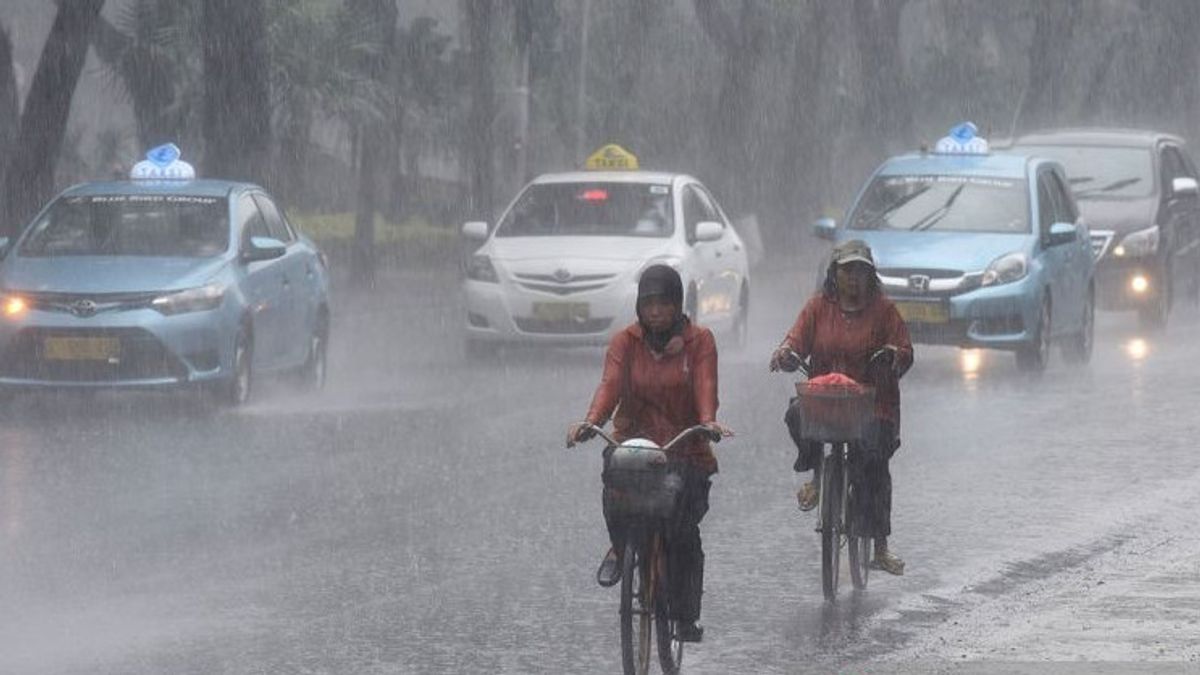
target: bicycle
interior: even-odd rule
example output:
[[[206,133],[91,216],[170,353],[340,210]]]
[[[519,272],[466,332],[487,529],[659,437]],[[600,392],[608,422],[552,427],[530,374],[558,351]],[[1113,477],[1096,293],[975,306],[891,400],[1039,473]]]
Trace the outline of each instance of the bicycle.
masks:
[[[679,442],[695,433],[703,433],[716,443],[721,437],[703,425],[691,426],[662,447],[647,439],[632,439],[619,444],[597,426],[588,424],[587,428],[608,442],[610,449],[607,468],[609,477],[604,490],[614,492],[612,516],[629,520],[621,566],[620,626],[623,670],[626,675],[645,675],[649,670],[652,642],[656,642],[660,666],[665,675],[674,675],[680,671],[684,644],[676,638],[676,621],[670,617],[665,539],[665,530],[671,520],[683,483],[681,478],[670,470],[667,453]]]
[[[864,591],[868,584],[873,537],[856,535],[853,527],[858,511],[859,486],[852,473],[852,451],[862,440],[874,415],[874,388],[862,385],[844,386],[814,386],[805,381],[798,381],[795,386],[801,409],[800,423],[801,439],[822,443],[821,472],[818,506],[818,522],[816,530],[821,535],[822,588],[825,599],[831,602],[836,600],[839,585],[841,550],[846,549],[853,588]],[[800,356],[789,350],[789,363],[806,378],[811,375]],[[886,350],[878,350],[870,359],[873,364],[884,364],[890,353]]]

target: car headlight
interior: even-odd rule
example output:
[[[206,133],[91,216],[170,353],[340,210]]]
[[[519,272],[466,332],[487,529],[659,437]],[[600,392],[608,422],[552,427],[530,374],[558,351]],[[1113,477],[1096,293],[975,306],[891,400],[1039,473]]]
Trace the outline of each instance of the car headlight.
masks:
[[[472,280],[490,283],[499,283],[499,279],[493,264],[487,255],[477,254],[472,257],[467,270],[467,278]]]
[[[212,310],[220,306],[225,294],[225,286],[218,283],[213,283],[205,286],[171,293],[160,296],[151,301],[152,308],[166,315]]]
[[[1160,228],[1156,225],[1151,227],[1133,232],[1125,236],[1113,250],[1113,255],[1117,257],[1142,257],[1152,255],[1157,252],[1160,235]]]
[[[982,286],[998,285],[1014,282],[1024,278],[1028,272],[1028,259],[1024,253],[1017,252],[1004,255],[992,262],[984,272],[981,281]]]
[[[14,318],[24,315],[28,309],[28,305],[25,299],[18,295],[4,295],[0,297],[0,307],[5,317]]]

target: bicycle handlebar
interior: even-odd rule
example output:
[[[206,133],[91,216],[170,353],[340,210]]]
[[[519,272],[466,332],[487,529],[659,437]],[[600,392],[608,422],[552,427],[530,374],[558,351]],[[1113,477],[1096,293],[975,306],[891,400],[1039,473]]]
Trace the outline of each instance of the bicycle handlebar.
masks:
[[[679,442],[695,433],[705,433],[711,442],[720,442],[721,438],[721,434],[704,425],[695,425],[681,432],[659,450],[666,452],[670,450]],[[585,428],[590,430],[613,446],[618,446],[622,444],[617,442],[600,427],[593,424],[588,424]]]

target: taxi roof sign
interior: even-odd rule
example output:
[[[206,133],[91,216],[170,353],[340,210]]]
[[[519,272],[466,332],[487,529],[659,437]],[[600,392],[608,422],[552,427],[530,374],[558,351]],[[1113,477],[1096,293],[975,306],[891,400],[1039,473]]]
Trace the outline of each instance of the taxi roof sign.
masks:
[[[195,180],[195,170],[191,164],[180,159],[181,153],[180,149],[174,143],[167,143],[156,147],[147,152],[145,159],[135,164],[131,171],[131,180]]]
[[[979,135],[975,124],[968,121],[960,124],[952,128],[947,136],[940,139],[935,146],[934,152],[940,154],[951,154],[984,155],[989,153],[989,146],[987,140]]]
[[[639,169],[638,159],[635,155],[616,144],[607,144],[595,152],[586,159],[585,166],[586,170],[635,170]]]

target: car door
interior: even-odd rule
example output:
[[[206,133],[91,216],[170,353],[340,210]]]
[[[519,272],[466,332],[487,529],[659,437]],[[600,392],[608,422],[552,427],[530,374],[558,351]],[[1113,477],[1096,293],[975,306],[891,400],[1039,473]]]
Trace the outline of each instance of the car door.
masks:
[[[1051,306],[1051,333],[1057,335],[1059,327],[1063,325],[1063,310],[1068,308],[1066,288],[1069,284],[1065,273],[1069,266],[1067,262],[1067,247],[1050,245],[1049,232],[1058,214],[1058,209],[1055,199],[1055,191],[1052,180],[1052,170],[1048,167],[1043,167],[1037,173],[1037,188],[1038,202],[1036,211],[1037,219],[1038,244],[1036,249],[1043,275],[1043,283],[1048,289]]]
[[[264,193],[256,192],[253,197],[267,225],[271,237],[284,243],[286,247],[285,255],[273,262],[282,274],[282,292],[280,300],[280,341],[277,346],[281,362],[295,363],[303,360],[307,355],[311,332],[309,300],[311,296],[312,274],[311,261],[306,259],[311,257],[284,220],[273,200]]]
[[[277,264],[280,260],[247,261],[243,258],[240,263],[243,267],[242,290],[251,313],[253,336],[253,364],[255,368],[271,369],[280,363],[279,346],[286,319],[283,312],[285,301],[284,276],[282,267]],[[272,237],[265,218],[250,194],[242,194],[235,204],[235,217],[239,225],[239,245],[242,252],[248,251],[252,237]]]
[[[1064,287],[1064,311],[1059,316],[1069,317],[1069,321],[1059,324],[1065,330],[1079,328],[1083,319],[1092,268],[1092,255],[1088,231],[1080,218],[1078,209],[1063,177],[1059,171],[1052,171],[1049,175],[1055,206],[1054,222],[1069,223],[1075,226],[1076,236],[1075,241],[1060,246],[1064,249],[1066,267],[1063,271]]]
[[[721,238],[716,243],[716,257],[714,275],[714,283],[718,288],[724,299],[729,301],[726,311],[732,316],[736,310],[738,297],[745,272],[743,261],[745,257],[744,249],[740,238],[712,196],[704,186],[696,185],[709,217],[724,227]],[[726,307],[723,301],[721,307]]]
[[[697,225],[702,222],[713,221],[720,222],[718,217],[703,197],[699,188],[694,182],[684,186],[682,197],[685,234],[691,253],[693,272],[693,280],[696,289],[694,310],[700,323],[720,316],[722,290],[718,279],[723,255],[720,248],[721,241],[698,241],[696,235]]]
[[[1170,252],[1175,258],[1172,262],[1177,273],[1194,268],[1196,258],[1200,251],[1200,225],[1197,220],[1199,216],[1200,200],[1193,196],[1181,196],[1174,194],[1172,187],[1174,179],[1180,177],[1196,178],[1196,172],[1177,146],[1170,144],[1165,144],[1162,149],[1163,204],[1161,210],[1166,227],[1170,232]]]

